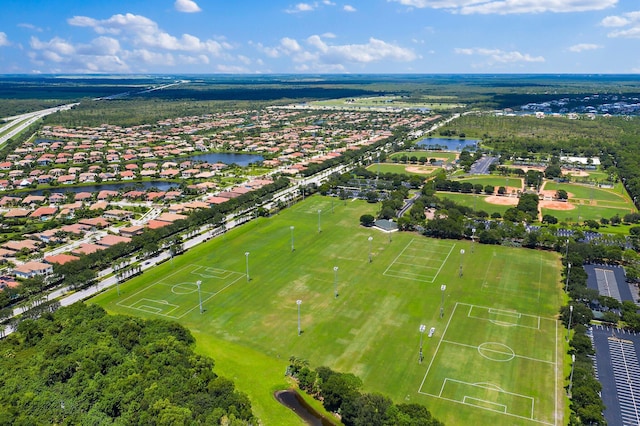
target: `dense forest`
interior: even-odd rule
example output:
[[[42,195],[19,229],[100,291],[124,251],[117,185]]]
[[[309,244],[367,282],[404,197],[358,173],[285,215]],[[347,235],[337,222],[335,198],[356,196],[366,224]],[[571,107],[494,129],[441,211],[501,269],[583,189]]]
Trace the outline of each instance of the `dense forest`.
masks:
[[[233,382],[213,373],[214,361],[193,352],[194,339],[188,330],[178,324],[157,319],[150,320],[121,316],[111,316],[98,306],[77,303],[36,320],[26,320],[20,323],[17,333],[10,335],[0,342],[0,425],[81,424],[170,425],[187,424],[202,425],[223,424],[236,425],[253,424],[255,420],[248,397],[236,391]]]

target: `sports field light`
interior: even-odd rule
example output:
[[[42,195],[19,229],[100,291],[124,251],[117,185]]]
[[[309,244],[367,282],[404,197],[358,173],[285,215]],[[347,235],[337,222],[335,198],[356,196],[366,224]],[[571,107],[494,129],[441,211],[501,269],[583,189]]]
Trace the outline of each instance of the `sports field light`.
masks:
[[[371,236],[368,237],[369,247],[369,251],[368,258],[370,264],[372,261],[372,243],[373,237]]]
[[[472,228],[472,237],[471,250],[472,254],[474,252],[474,248],[475,236],[476,228]]]
[[[303,300],[296,300],[298,317],[298,335],[301,335],[301,327],[300,310],[302,308],[300,308],[302,301]]]
[[[465,250],[463,249],[461,249],[460,252],[460,258],[459,273],[459,277],[462,277],[463,273],[463,255],[465,254]]]
[[[569,276],[570,278],[571,266],[572,266],[571,263],[568,263],[567,266],[568,267],[566,280],[565,287],[565,293],[567,292],[568,286]]]
[[[333,268],[334,274],[334,295],[336,299],[338,297],[337,280],[338,266],[334,266]]]
[[[318,209],[318,233],[321,233],[321,209]]]
[[[202,281],[198,280],[196,283],[198,291],[199,303],[199,307],[201,315],[203,312],[202,300],[201,295],[201,285]]]
[[[568,391],[568,396],[571,400],[572,396],[572,383],[574,370],[575,362],[575,354],[572,354],[572,363],[570,377],[570,381]]]
[[[568,343],[571,328],[572,318],[573,309],[573,305],[570,305],[569,307],[570,313],[568,325],[568,328],[566,340]]]
[[[250,280],[249,269],[249,256],[250,252],[245,252],[246,262],[246,274],[247,282],[251,281]]]
[[[421,324],[419,328],[420,334],[420,338],[419,357],[419,362],[421,365],[423,358],[423,335],[426,329],[426,325],[422,324]]]
[[[294,245],[294,226],[290,226],[291,236],[291,251],[293,252],[295,250]]]
[[[440,318],[443,318],[444,312],[444,299],[446,287],[447,286],[443,284],[442,286],[441,284],[441,301],[440,314]]]

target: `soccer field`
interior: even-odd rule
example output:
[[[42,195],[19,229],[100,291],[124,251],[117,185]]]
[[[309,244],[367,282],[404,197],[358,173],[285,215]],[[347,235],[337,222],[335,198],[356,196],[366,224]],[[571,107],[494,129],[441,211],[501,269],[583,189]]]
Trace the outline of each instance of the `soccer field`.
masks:
[[[556,329],[555,315],[561,303],[560,261],[556,253],[473,244],[469,241],[429,239],[414,233],[387,233],[358,225],[361,214],[374,214],[378,205],[316,196],[295,205],[273,217],[254,220],[120,285],[120,295],[113,288],[92,300],[114,313],[175,320],[190,328],[198,340],[198,349],[216,359],[216,371],[235,380],[239,389],[250,395],[256,414],[267,424],[291,424],[292,414],[273,400],[272,392],[287,385],[282,374],[291,355],[308,360],[313,368],[323,365],[360,376],[366,392],[380,392],[400,402],[422,403],[447,424],[563,424],[564,400],[561,351],[564,341]],[[419,331],[420,325],[436,328],[432,338]],[[423,362],[419,362],[420,342],[423,346]]]

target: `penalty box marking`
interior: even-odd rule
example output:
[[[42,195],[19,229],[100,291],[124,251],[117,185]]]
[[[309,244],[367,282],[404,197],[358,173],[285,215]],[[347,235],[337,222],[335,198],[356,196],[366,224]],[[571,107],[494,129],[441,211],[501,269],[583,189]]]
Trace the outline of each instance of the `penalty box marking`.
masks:
[[[417,265],[410,263],[409,264],[398,261],[402,256],[414,258],[418,256],[413,256],[405,255],[405,251],[409,249],[411,245],[415,243],[415,239],[409,240],[409,242],[390,264],[383,273],[384,276],[388,276],[408,279],[425,282],[434,282],[452,253],[455,247],[455,244],[451,245],[446,257],[440,261],[440,266],[436,268],[431,266]],[[391,270],[395,264],[402,265],[414,265],[423,269],[437,269],[434,275],[425,275],[417,273],[395,271]],[[431,278],[430,280],[411,277],[413,275],[419,277],[425,276]],[[412,247],[411,250],[419,250],[419,248]],[[438,248],[446,248],[442,245],[439,245]],[[421,250],[424,251],[434,252],[433,250]],[[423,245],[424,248],[427,245]],[[443,252],[437,251],[439,253]]]
[[[129,306],[130,308],[134,309],[166,316],[171,316],[170,314],[181,306],[173,304],[165,300],[161,300],[142,298],[136,301]]]
[[[498,325],[510,326],[514,326],[538,330],[540,329],[541,318],[538,316],[523,314],[513,311],[503,310],[478,306],[473,305],[469,305],[469,310],[466,317],[488,321],[489,321]],[[482,314],[484,310],[487,314]]]
[[[481,384],[476,384],[449,378],[445,378],[438,397],[448,400],[457,402],[487,410],[531,420],[535,420],[534,416],[535,398],[526,395],[505,391],[493,385]],[[491,391],[498,401],[499,399],[507,404],[498,403],[473,396],[475,389],[484,394]],[[526,415],[518,414],[508,411],[509,407],[513,410],[514,406],[518,405],[518,399],[520,404],[526,407]],[[468,399],[473,400],[487,404],[488,406],[477,404],[470,404],[465,401]],[[494,406],[504,407],[504,410],[497,410],[489,407]],[[463,393],[462,395],[455,395],[459,388]],[[450,394],[447,397],[447,386]],[[512,404],[508,404],[509,400],[511,400]]]

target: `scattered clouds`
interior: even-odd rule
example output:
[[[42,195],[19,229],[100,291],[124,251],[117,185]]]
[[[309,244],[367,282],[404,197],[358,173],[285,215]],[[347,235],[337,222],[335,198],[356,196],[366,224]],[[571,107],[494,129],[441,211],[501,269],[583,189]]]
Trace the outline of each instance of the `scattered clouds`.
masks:
[[[6,34],[7,33],[1,32],[0,33],[0,47],[5,46],[9,46],[10,44],[10,43]]]
[[[176,0],[174,4],[175,9],[180,12],[187,13],[194,13],[201,12],[202,10],[195,1],[191,0]]]
[[[230,44],[210,39],[203,41],[197,37],[189,34],[183,34],[179,37],[174,36],[160,29],[155,22],[143,16],[128,13],[124,15],[118,14],[104,20],[98,20],[83,16],[76,16],[68,20],[69,25],[83,27],[89,27],[99,34],[108,34],[120,37],[138,47],[153,48],[175,51],[205,52],[219,57],[224,51],[232,48]]]
[[[316,9],[317,7],[317,3],[313,4],[305,3],[298,3],[298,4],[285,10],[286,13],[294,14],[295,13],[306,12],[310,12]]]
[[[20,23],[16,25],[21,28],[25,28],[30,30],[38,32],[42,32],[43,31],[42,28],[40,28],[32,24],[26,23]]]
[[[595,50],[602,48],[602,46],[601,45],[585,43],[580,43],[582,44],[577,44],[569,47],[568,50],[572,52],[579,53],[584,51]]]
[[[161,29],[157,23],[144,16],[132,14],[118,14],[106,19],[97,19],[85,16],[75,16],[67,20],[68,24],[75,27],[89,28],[96,33],[97,37],[88,42],[78,43],[58,37],[54,37],[47,41],[32,36],[29,45],[31,49],[28,56],[35,65],[53,64],[60,70],[67,72],[145,72],[152,69],[180,66],[208,66],[214,57],[221,63],[246,62],[246,57],[234,57],[230,52],[235,48],[223,38],[203,40],[191,34],[173,35]]]
[[[256,48],[268,57],[273,58],[289,57],[296,64],[295,69],[300,72],[313,71],[339,72],[346,71],[349,65],[365,65],[370,63],[387,61],[408,62],[415,61],[418,57],[412,49],[405,48],[393,43],[371,37],[365,44],[333,44],[326,40],[336,37],[332,34],[327,35],[313,35],[304,40],[300,41],[287,37],[281,39],[277,46],[265,46],[261,44],[255,44]]]
[[[336,6],[336,3],[329,0],[324,0],[320,1],[316,1],[312,3],[299,3],[284,10],[286,13],[293,14],[307,12],[311,12],[317,10],[323,6]]]
[[[390,2],[396,2],[406,6],[419,8],[445,9],[454,13],[465,14],[519,14],[542,13],[550,12],[555,13],[580,12],[601,10],[615,6],[619,0],[386,0]]]
[[[640,38],[640,11],[636,11],[627,13],[620,16],[609,16],[603,19],[600,24],[601,26],[611,28],[619,28],[619,29],[612,31],[608,34],[608,37],[615,38]]]
[[[347,12],[356,12],[357,10],[356,8],[350,5],[344,5],[343,10]]]
[[[529,54],[516,51],[505,51],[498,49],[474,48],[457,48],[453,50],[457,54],[473,56],[478,56],[486,58],[486,65],[504,64],[546,62],[543,56],[532,56]]]

